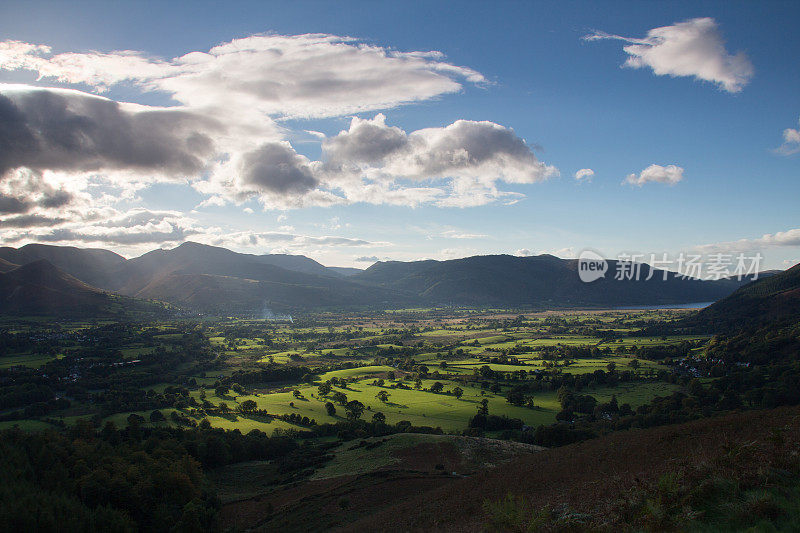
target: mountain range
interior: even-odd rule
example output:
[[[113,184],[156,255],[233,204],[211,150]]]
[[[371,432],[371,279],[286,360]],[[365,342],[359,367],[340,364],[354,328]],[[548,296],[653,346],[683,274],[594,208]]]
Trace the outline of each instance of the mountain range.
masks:
[[[0,274],[0,313],[20,317],[35,315],[68,316],[77,318],[108,317],[126,317],[141,313],[152,315],[164,313],[164,306],[158,303],[139,300],[107,292],[91,286],[59,269],[46,259],[38,259]],[[6,268],[8,262],[2,262],[0,266]]]
[[[0,247],[0,313],[22,312],[17,295],[36,286],[39,295],[49,294],[54,300],[49,304],[36,297],[24,309],[35,315],[38,304],[42,315],[70,308],[69,302],[98,294],[127,296],[127,300],[160,300],[193,311],[219,315],[258,316],[267,309],[284,312],[312,309],[383,308],[430,306],[457,306],[505,308],[610,307],[675,304],[714,301],[728,295],[748,282],[728,279],[707,281],[683,277],[642,266],[640,280],[615,280],[616,261],[609,261],[608,276],[586,284],[578,277],[578,261],[544,255],[525,257],[490,255],[443,261],[377,262],[365,270],[327,267],[305,256],[277,254],[253,255],[187,241],[174,249],[157,249],[130,260],[108,250],[30,244],[18,248]],[[43,268],[45,263],[55,272],[34,280],[23,275],[30,264]]]

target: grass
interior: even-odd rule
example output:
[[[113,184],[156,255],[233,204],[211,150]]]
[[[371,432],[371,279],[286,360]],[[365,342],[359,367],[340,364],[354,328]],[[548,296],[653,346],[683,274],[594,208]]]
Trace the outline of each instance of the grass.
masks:
[[[0,430],[10,429],[16,426],[25,431],[42,431],[55,428],[54,425],[38,420],[20,420],[18,421],[6,421],[0,422]]]
[[[437,394],[422,390],[394,389],[372,385],[373,378],[365,378],[349,383],[347,390],[334,386],[334,390],[346,394],[348,400],[357,400],[367,406],[362,418],[370,420],[374,412],[382,412],[390,425],[405,420],[416,426],[439,427],[448,432],[459,432],[467,427],[469,419],[476,413],[481,400],[488,399],[490,414],[502,415],[523,420],[527,425],[536,426],[555,422],[555,415],[561,410],[556,391],[539,392],[534,397],[535,409],[511,405],[505,400],[504,393],[494,394],[474,386],[462,384],[442,379],[446,391],[458,385],[465,393],[459,400],[449,394]],[[316,385],[303,385],[296,388],[302,392],[302,399],[295,398],[291,392],[283,392],[242,396],[221,399],[209,393],[206,399],[215,405],[225,401],[231,408],[246,400],[254,400],[260,409],[266,409],[270,414],[281,415],[295,414],[315,420],[319,423],[335,423],[344,419],[345,411],[343,406],[336,405],[336,416],[329,416],[325,409],[325,403],[330,401],[330,397],[320,397]],[[665,383],[622,383],[614,388],[599,388],[582,392],[594,395],[600,402],[609,400],[615,394],[619,403],[629,403],[634,408],[650,401],[657,396],[666,396],[677,390],[677,386]],[[266,431],[263,427],[252,425],[250,421],[240,418],[237,423],[222,419],[218,422],[208,417],[215,427],[238,428],[244,432],[254,427]],[[388,401],[383,403],[375,397],[380,390],[390,394]],[[423,388],[430,388],[436,380],[427,378],[423,383]]]
[[[385,441],[380,445],[370,449],[364,447],[354,448],[352,442],[347,442],[332,451],[334,458],[314,474],[310,479],[323,479],[345,475],[357,475],[372,471],[395,464],[398,460],[393,454],[397,451],[410,447],[423,442],[439,442],[447,439],[447,436],[416,434],[396,434],[385,437]],[[366,441],[372,443],[383,440],[379,438],[371,438]]]
[[[24,366],[32,368],[37,368],[60,357],[59,355],[55,357],[41,354],[20,354],[0,357],[0,369],[4,369],[16,366]]]

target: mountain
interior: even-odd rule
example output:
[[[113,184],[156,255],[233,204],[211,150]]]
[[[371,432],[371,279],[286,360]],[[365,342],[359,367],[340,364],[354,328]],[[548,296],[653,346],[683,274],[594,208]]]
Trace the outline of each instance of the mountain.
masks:
[[[39,259],[0,275],[0,314],[20,316],[39,315],[80,317],[87,316],[118,316],[136,308],[143,310],[151,304],[136,302],[130,299],[107,293],[89,285],[62,271],[45,259]]]
[[[618,262],[611,261],[605,277],[590,283],[580,281],[577,260],[567,260],[548,255],[525,257],[502,255],[477,256],[447,261],[379,262],[364,270],[326,267],[308,257],[278,254],[257,255],[237,253],[223,248],[188,242],[171,249],[158,249],[128,260],[105,250],[39,245],[0,249],[0,273],[43,259],[86,285],[134,298],[162,301],[208,313],[257,316],[268,307],[280,312],[327,308],[430,306],[462,306],[508,308],[611,307],[662,305],[716,301],[742,286],[745,282],[728,279],[713,281],[681,278],[673,273],[667,273],[642,265],[640,280],[615,280]]]
[[[337,275],[318,275],[279,267],[271,263],[276,256],[260,256],[238,253],[222,248],[188,242],[170,250],[155,250],[126,262],[112,274],[115,284],[108,288],[136,298],[158,299],[178,305],[214,313],[259,314],[265,306],[283,311],[307,308],[379,305],[384,302],[403,302],[403,297],[390,289],[369,287],[346,280]],[[277,256],[285,264],[310,266],[309,262],[324,267],[307,258],[298,259],[294,256]]]
[[[407,292],[431,304],[450,305],[512,307],[621,306],[675,304],[717,300],[741,286],[742,282],[731,280],[707,281],[682,278],[670,272],[663,281],[664,271],[654,270],[651,279],[646,280],[651,271],[648,265],[641,265],[641,280],[616,280],[617,261],[609,261],[609,268],[605,277],[590,283],[581,282],[578,273],[578,261],[561,259],[550,255],[519,257],[507,255],[489,255],[444,261],[380,262],[348,279],[371,285]]]
[[[109,283],[108,275],[125,262],[125,258],[113,252],[102,249],[84,249],[73,247],[57,246],[38,244],[28,244],[18,249],[7,247],[0,248],[0,259],[18,265],[23,265],[40,260],[46,260],[61,270],[90,285],[101,287]]]
[[[10,262],[3,259],[0,259],[0,273],[4,273],[12,270],[19,267],[19,265]]]
[[[278,255],[257,255],[237,253],[226,249],[192,242],[186,242],[175,248],[154,250],[136,258],[130,259],[113,270],[108,288],[132,295],[143,289],[152,283],[172,274],[193,274],[216,275],[247,279],[287,283],[306,284],[309,279],[340,278],[337,274],[329,273],[324,266],[304,256]]]
[[[352,267],[327,267],[328,270],[333,272],[344,277],[349,277],[363,272],[363,269],[356,268]]]
[[[264,254],[266,255],[251,256],[257,261],[264,264],[268,264],[288,270],[320,276],[338,276],[339,274],[336,270],[326,267],[314,260],[305,256],[300,255],[280,254]],[[242,255],[250,255],[248,254],[239,254]]]
[[[781,324],[800,320],[800,263],[788,270],[751,282],[710,306],[702,310],[696,315],[687,319],[687,325],[712,329],[716,331],[724,331],[740,329],[744,326],[757,326],[769,323]]]

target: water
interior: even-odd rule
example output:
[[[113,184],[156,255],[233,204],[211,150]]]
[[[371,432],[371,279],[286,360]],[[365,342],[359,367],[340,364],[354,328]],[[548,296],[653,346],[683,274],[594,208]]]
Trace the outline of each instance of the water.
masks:
[[[655,310],[678,309],[702,309],[714,303],[712,300],[708,302],[699,302],[679,304],[666,304],[656,305],[634,306],[618,307],[612,309],[616,310]]]

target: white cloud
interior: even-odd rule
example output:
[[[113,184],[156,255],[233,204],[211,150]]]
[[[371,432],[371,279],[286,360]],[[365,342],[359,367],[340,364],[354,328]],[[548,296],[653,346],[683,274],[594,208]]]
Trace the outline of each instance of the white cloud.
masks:
[[[716,22],[713,18],[697,18],[649,30],[646,37],[640,39],[620,36],[597,31],[583,38],[590,41],[606,39],[618,40],[629,44],[622,48],[629,56],[623,66],[632,68],[650,67],[656,75],[687,76],[714,83],[727,92],[735,93],[741,91],[753,75],[754,70],[750,61],[742,51],[733,55],[727,52]]]
[[[319,139],[325,139],[326,135],[323,133],[318,131],[310,130],[303,130],[307,133]]]
[[[595,173],[592,169],[585,168],[577,171],[574,176],[576,180],[580,181],[584,181],[586,182],[591,181]]]
[[[564,247],[564,248],[548,250],[541,250],[538,254],[546,254],[555,256],[564,259],[571,259],[577,257],[577,253],[573,247]]]
[[[449,63],[439,52],[402,52],[368,44],[352,38],[318,34],[293,36],[255,35],[170,59],[135,51],[56,53],[48,46],[14,41],[0,41],[0,71],[32,71],[44,82],[79,86],[81,90],[0,83],[0,224],[5,242],[45,241],[66,244],[114,245],[129,251],[152,245],[166,246],[190,238],[246,246],[282,245],[299,251],[302,247],[381,246],[386,244],[342,237],[297,235],[285,224],[279,232],[235,233],[198,223],[199,213],[135,211],[138,223],[124,226],[108,225],[131,214],[144,189],[158,183],[186,184],[203,196],[195,209],[235,205],[252,214],[256,202],[268,210],[340,205],[360,202],[406,206],[464,207],[495,202],[513,203],[524,197],[521,193],[502,190],[501,183],[530,184],[558,174],[558,170],[537,160],[529,146],[511,129],[494,123],[459,120],[450,125],[409,132],[387,125],[381,113],[371,120],[352,119],[349,129],[332,138],[313,130],[290,131],[286,118],[331,117],[388,109],[460,91],[466,86],[488,83],[479,72]],[[88,92],[114,94],[117,89],[126,94],[157,92],[172,100],[166,108],[119,101]],[[287,138],[322,143],[323,159],[315,162],[297,152]],[[454,232],[445,237],[465,239],[484,237],[478,233]],[[328,230],[348,226],[332,221]]]
[[[467,257],[474,256],[477,252],[477,250],[473,248],[446,248],[439,251],[439,260],[448,260],[459,259]]]
[[[640,186],[650,182],[657,183],[662,183],[672,185],[682,181],[684,168],[674,165],[663,166],[655,164],[652,164],[638,174],[631,174],[626,177],[623,183]]]
[[[528,257],[532,255],[533,255],[532,251],[526,248],[522,248],[517,250],[514,255],[521,257]]]
[[[800,128],[796,129],[788,128],[784,130],[783,135],[784,142],[776,151],[784,155],[791,155],[800,152]]]
[[[220,196],[211,196],[200,203],[195,208],[210,207],[222,207],[227,204],[226,200]]]
[[[769,248],[800,247],[800,228],[769,234],[765,234],[758,238],[748,239],[746,238],[733,241],[722,242],[700,245],[693,248],[702,253],[734,253],[757,252]]]
[[[485,234],[474,233],[470,233],[459,230],[444,230],[440,235],[445,238],[456,239],[476,239],[485,238],[489,236]]]
[[[134,84],[145,90],[166,92],[179,103],[196,108],[215,108],[226,102],[242,109],[279,117],[329,117],[393,107],[459,91],[463,82],[486,83],[484,77],[474,70],[445,62],[442,53],[401,52],[363,43],[354,38],[320,34],[291,35],[252,35],[218,45],[205,52],[196,51],[171,59],[149,57],[142,52],[128,51],[51,54],[50,47],[12,41],[0,42],[0,70],[33,70],[42,78],[73,84],[86,84],[101,90],[122,83]]]
[[[321,174],[330,187],[340,189],[348,199],[356,201],[396,203],[413,206],[428,203],[449,207],[462,207],[486,204],[505,197],[520,195],[499,190],[496,183],[534,183],[558,175],[558,170],[539,161],[529,146],[510,129],[494,123],[460,120],[442,128],[428,128],[407,133],[400,128],[386,125],[384,116],[379,114],[370,120],[353,118],[349,128],[324,142]],[[414,182],[427,182],[428,187],[409,186]]]

